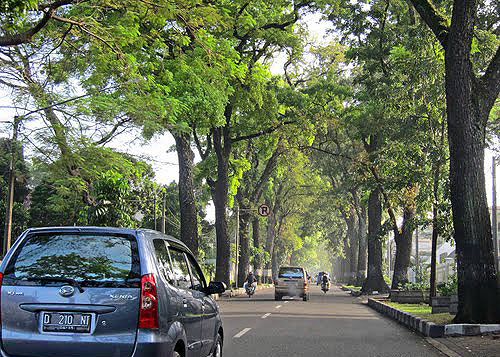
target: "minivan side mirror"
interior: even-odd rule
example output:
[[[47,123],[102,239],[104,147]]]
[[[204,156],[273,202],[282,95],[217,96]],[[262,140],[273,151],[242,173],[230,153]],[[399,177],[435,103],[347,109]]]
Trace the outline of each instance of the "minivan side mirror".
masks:
[[[208,286],[205,291],[208,295],[216,294],[220,294],[224,292],[226,290],[227,286],[222,282],[210,282]]]

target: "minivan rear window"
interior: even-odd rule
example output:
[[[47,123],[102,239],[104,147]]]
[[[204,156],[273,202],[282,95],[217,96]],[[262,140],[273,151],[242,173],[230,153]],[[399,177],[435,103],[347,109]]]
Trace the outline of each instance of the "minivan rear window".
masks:
[[[300,268],[295,268],[291,267],[289,268],[280,268],[278,277],[281,278],[304,278],[304,274],[302,269]]]
[[[140,268],[137,244],[135,237],[124,235],[93,233],[54,233],[46,234],[30,234],[17,250],[15,254],[9,263],[4,274],[4,284],[25,285],[36,285],[61,284],[57,279],[71,279],[77,281],[83,286],[108,287],[140,287]],[[49,280],[54,277],[54,281]]]

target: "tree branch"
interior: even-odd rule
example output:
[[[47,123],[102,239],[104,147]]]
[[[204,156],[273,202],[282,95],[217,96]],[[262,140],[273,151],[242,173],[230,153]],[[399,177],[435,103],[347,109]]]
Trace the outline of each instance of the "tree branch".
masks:
[[[114,126],[109,132],[101,137],[102,138],[94,143],[97,145],[102,145],[108,142],[113,136],[118,129],[119,128],[124,124],[131,121],[133,119],[129,118],[126,118],[121,120],[117,123]]]
[[[61,0],[53,3],[39,6],[39,10],[44,11],[44,15],[40,21],[30,29],[22,33],[18,34],[7,34],[0,37],[0,46],[13,46],[31,42],[34,35],[43,29],[54,15],[55,11],[62,6],[71,4],[75,2],[75,0]]]
[[[480,79],[480,82],[485,90],[487,91],[488,95],[493,102],[488,104],[492,105],[498,96],[500,92],[500,46],[499,46],[494,57],[492,59],[489,65],[484,74]]]
[[[235,138],[232,139],[232,142],[237,142],[245,140],[251,139],[267,134],[269,134],[275,131],[282,126],[295,123],[295,121],[285,121],[276,126],[268,128],[259,132],[244,136],[239,136]]]
[[[445,17],[440,14],[429,0],[410,0],[413,5],[424,21],[429,27],[433,32],[443,47],[446,50],[449,30],[448,21]]]

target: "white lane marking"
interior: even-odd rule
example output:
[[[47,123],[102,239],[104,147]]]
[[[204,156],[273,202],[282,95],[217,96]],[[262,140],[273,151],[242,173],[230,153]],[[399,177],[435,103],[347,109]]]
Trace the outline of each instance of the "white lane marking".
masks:
[[[235,338],[239,338],[241,337],[246,333],[252,329],[250,328],[246,328],[244,329],[232,337]]]
[[[282,305],[279,305],[274,308],[277,308],[278,309],[282,307]]]
[[[271,313],[267,313],[260,318],[264,319],[271,315]]]
[[[286,304],[290,301],[285,301],[284,304]]]

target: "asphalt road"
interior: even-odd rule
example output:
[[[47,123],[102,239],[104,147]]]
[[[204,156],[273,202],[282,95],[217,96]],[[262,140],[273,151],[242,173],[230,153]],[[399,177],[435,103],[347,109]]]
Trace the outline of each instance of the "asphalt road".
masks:
[[[223,355],[229,357],[271,356],[275,357],[308,356],[332,356],[407,357],[431,357],[443,355],[431,346],[419,335],[380,315],[351,296],[335,287],[325,295],[317,286],[312,286],[310,301],[304,302],[297,298],[274,301],[274,288],[259,291],[251,298],[244,296],[220,300],[219,304],[225,332]]]

